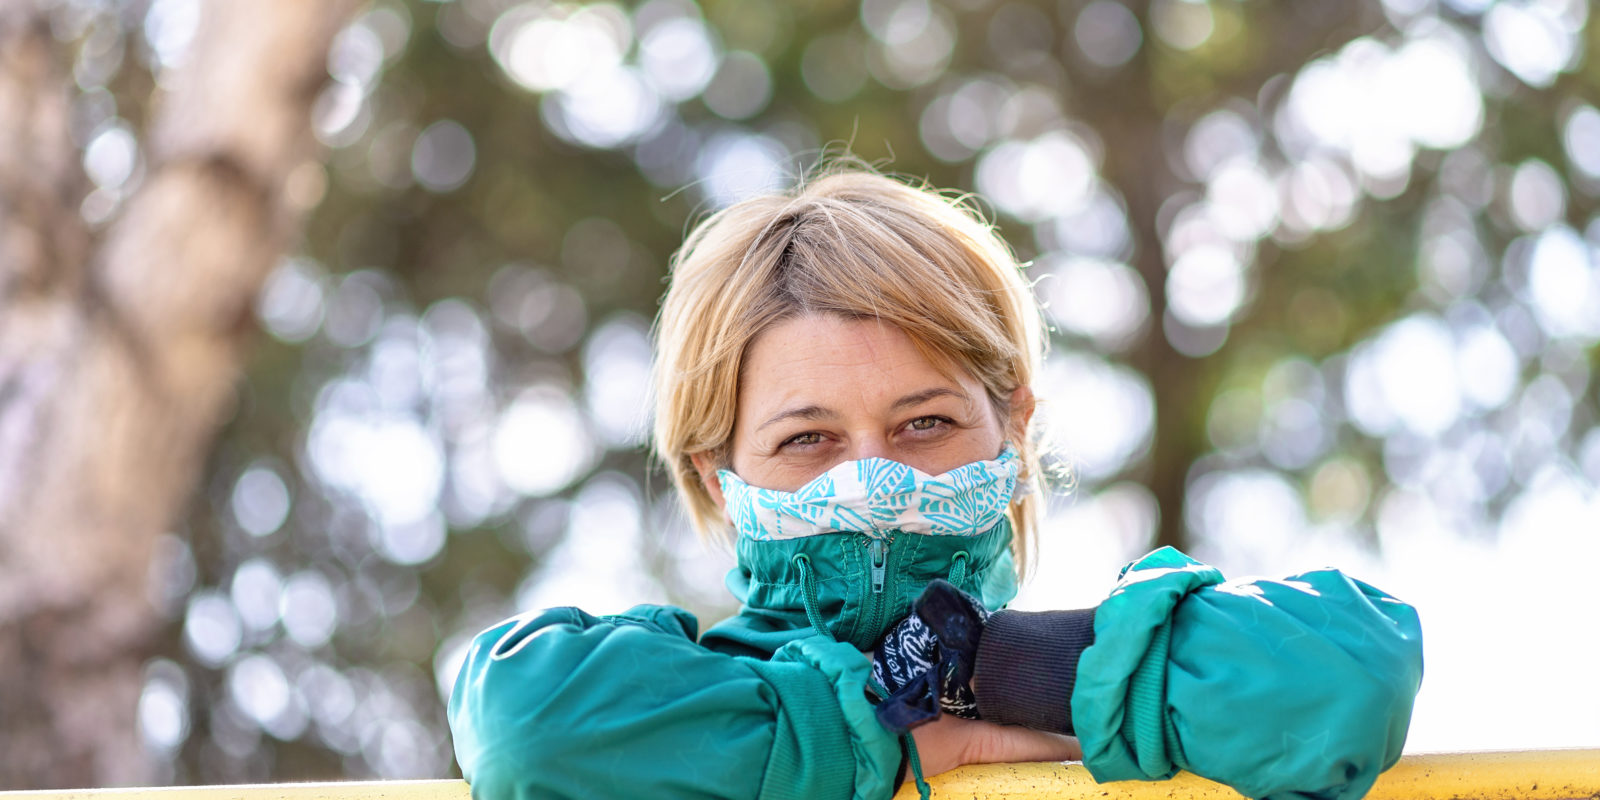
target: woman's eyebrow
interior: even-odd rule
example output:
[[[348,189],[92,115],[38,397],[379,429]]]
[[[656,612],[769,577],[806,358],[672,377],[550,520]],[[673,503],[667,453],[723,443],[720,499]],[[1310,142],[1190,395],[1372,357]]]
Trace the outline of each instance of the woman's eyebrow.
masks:
[[[970,406],[970,399],[963,393],[949,387],[934,387],[900,397],[891,407],[891,410],[898,410],[920,404],[939,397],[947,396],[957,398]]]
[[[835,419],[839,416],[839,412],[816,405],[800,407],[784,410],[761,424],[756,430],[758,431],[779,422],[791,419],[816,420]]]
[[[814,420],[838,419],[839,413],[835,410],[815,404],[783,410],[759,425],[756,430],[759,431],[776,423],[791,419]],[[970,399],[963,393],[947,387],[933,387],[902,396],[891,405],[891,410],[896,411],[921,404],[930,400],[945,396],[957,398],[970,405]]]

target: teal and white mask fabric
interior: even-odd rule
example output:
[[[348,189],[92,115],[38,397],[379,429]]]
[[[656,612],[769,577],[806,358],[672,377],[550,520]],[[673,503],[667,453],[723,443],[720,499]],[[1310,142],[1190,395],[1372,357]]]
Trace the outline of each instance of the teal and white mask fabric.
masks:
[[[939,475],[929,475],[907,465],[881,457],[841,463],[791,493],[749,486],[730,470],[719,470],[718,476],[727,511],[737,534],[759,541],[790,539],[831,532],[857,532],[884,539],[890,531],[975,537],[991,530],[1003,520],[1017,485],[1021,462],[1014,449],[1008,445],[996,459],[969,463]]]

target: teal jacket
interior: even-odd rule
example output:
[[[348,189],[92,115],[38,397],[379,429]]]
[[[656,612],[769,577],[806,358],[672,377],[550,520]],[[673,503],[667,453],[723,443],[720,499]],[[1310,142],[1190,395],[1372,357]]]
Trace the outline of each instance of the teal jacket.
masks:
[[[886,542],[844,532],[768,542],[740,539],[728,586],[743,604],[740,613],[699,635],[696,618],[672,606],[638,606],[619,616],[595,617],[570,607],[527,612],[481,632],[469,648],[447,708],[458,762],[477,800],[524,798],[888,798],[902,757],[899,743],[874,717],[868,651],[902,617],[928,581],[944,577],[996,610],[1011,600],[1017,587],[1008,525],[976,537],[899,534]],[[1166,547],[1131,564],[1095,614],[1095,643],[1083,653],[1069,702],[1088,768],[1097,780],[1164,779],[1185,768],[1258,798],[1357,798],[1399,757],[1422,672],[1420,626],[1412,608],[1331,569],[1277,581],[1228,582],[1216,571]],[[831,636],[818,636],[813,617]]]

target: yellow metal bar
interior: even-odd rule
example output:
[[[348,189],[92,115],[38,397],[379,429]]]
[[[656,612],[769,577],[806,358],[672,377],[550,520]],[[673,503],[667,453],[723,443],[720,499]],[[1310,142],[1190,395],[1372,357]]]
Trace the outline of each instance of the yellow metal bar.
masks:
[[[1600,800],[1600,749],[1411,755],[1381,776],[1367,800]],[[1241,796],[1224,786],[1184,773],[1169,781],[1096,784],[1080,764],[1029,763],[968,766],[929,780],[938,800],[1035,800],[1042,797],[1057,800],[1191,798],[1195,800],[1236,800]],[[430,781],[347,782],[195,787],[96,789],[64,791],[0,792],[2,800],[466,800],[471,795],[462,781]],[[908,784],[896,796],[896,800],[916,798],[915,788]]]
[[[1600,798],[1600,749],[1427,754],[1407,756],[1380,777],[1366,800],[1590,800]],[[967,767],[930,779],[935,799],[1030,800],[1049,797],[1057,800],[1191,798],[1195,800],[1238,800],[1242,796],[1226,787],[1185,772],[1168,781],[1095,783],[1081,764],[986,764]],[[916,800],[916,790],[907,782],[894,800]]]

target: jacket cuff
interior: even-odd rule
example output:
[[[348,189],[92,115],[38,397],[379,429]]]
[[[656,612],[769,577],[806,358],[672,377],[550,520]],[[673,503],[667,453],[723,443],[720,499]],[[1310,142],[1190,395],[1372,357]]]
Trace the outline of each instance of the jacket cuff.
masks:
[[[785,644],[768,662],[749,662],[751,667],[772,685],[780,697],[780,714],[772,754],[760,791],[760,798],[854,797],[860,800],[887,797],[895,790],[892,783],[902,755],[897,738],[879,724],[866,691],[871,662],[852,646],[815,636]]]
[[[1128,780],[1156,780],[1169,778],[1181,767],[1185,757],[1170,726],[1164,700],[1171,617],[1178,604],[1191,592],[1224,581],[1221,573],[1170,548],[1160,548],[1126,567],[1118,584],[1095,614],[1096,642],[1083,653],[1072,698],[1075,730],[1083,748],[1083,763],[1097,782]]]
[[[981,719],[1002,724],[1016,724],[1034,729],[1073,734],[1071,702],[1080,655],[1094,642],[1094,609],[1079,610],[1038,612],[998,611],[987,620],[977,650],[973,689]]]
[[[1148,649],[1130,678],[1122,729],[1123,742],[1131,743],[1142,767],[1155,775],[1189,767],[1173,722],[1167,710],[1166,682],[1173,622],[1169,619],[1154,634]]]

